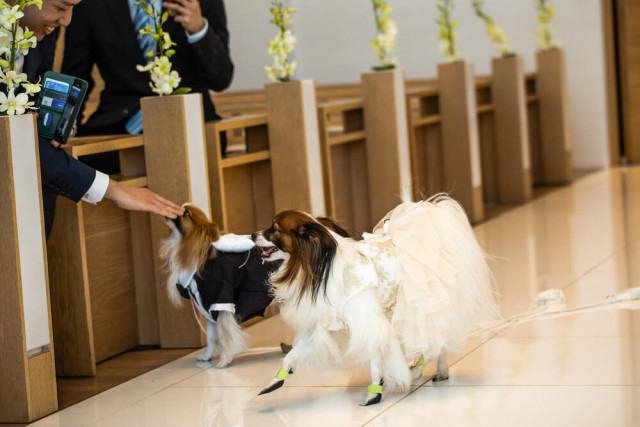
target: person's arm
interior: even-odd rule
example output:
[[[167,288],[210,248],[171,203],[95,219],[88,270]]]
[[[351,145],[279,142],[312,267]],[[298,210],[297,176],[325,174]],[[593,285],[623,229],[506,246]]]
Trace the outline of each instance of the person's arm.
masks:
[[[176,11],[179,15],[174,18],[176,22],[181,23],[188,35],[198,34],[197,41],[189,43],[189,47],[194,54],[198,61],[196,68],[200,77],[211,90],[220,91],[226,89],[230,84],[233,76],[234,66],[231,60],[229,50],[229,35],[224,5],[222,0],[175,0],[174,3],[163,2],[164,8]],[[199,34],[206,24],[206,31],[203,35]]]
[[[174,218],[183,214],[185,209],[166,199],[146,188],[132,187],[119,183],[113,180],[109,180],[109,184],[104,197],[112,201],[119,207],[126,210],[151,212],[165,217]]]
[[[90,4],[83,5],[82,3],[75,7],[71,24],[65,28],[65,47],[61,72],[70,75],[80,78],[88,82],[88,88],[85,99],[88,99],[95,85],[92,75],[92,71],[95,63],[94,50],[91,37],[91,33],[90,22],[84,11]],[[83,103],[77,119],[78,124],[83,123],[83,119],[85,104]]]
[[[148,212],[153,213],[171,218],[175,218],[184,212],[183,208],[165,199],[148,189],[129,187],[112,180],[103,174],[75,159],[62,150],[52,146],[48,139],[39,137],[39,145],[42,183],[57,193],[77,202],[83,200],[93,204],[101,201],[103,197],[111,200],[122,209]]]

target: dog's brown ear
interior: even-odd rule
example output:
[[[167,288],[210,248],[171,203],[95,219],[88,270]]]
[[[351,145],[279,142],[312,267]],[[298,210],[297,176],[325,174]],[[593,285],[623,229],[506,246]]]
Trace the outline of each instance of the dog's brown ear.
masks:
[[[196,226],[191,233],[184,237],[177,254],[179,260],[182,265],[187,268],[191,268],[200,271],[207,259],[215,257],[215,251],[212,246],[212,243],[218,240],[220,236],[218,225],[212,222],[208,222]]]
[[[218,241],[221,235],[220,230],[218,226],[215,222],[208,222],[208,223],[201,225],[203,226],[205,230],[204,231],[207,235],[212,243]]]
[[[320,293],[326,295],[326,289],[333,260],[337,251],[337,242],[331,235],[323,225],[315,222],[308,222],[299,226],[296,233],[301,237],[294,239],[294,245],[296,246],[295,257],[301,257],[301,269],[302,273],[301,282],[302,286],[299,294],[298,301],[300,300],[304,292],[310,291],[312,296],[312,300],[315,301]]]

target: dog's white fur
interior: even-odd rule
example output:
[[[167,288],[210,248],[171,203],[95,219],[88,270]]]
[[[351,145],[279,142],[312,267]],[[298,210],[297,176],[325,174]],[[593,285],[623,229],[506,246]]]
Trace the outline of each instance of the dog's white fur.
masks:
[[[244,352],[247,348],[247,335],[238,323],[233,313],[226,311],[220,311],[216,323],[207,320],[206,334],[207,344],[204,352],[197,356],[197,360],[203,362],[210,361],[215,355],[220,355],[216,368],[224,368],[232,361],[237,354]],[[180,231],[171,220],[164,219],[171,231],[170,236],[161,243],[160,256],[165,260],[169,273],[167,284],[167,291],[170,299],[174,305],[178,307],[182,305],[182,298],[176,288],[177,283],[195,286],[194,277],[197,267],[195,258],[189,265],[181,265],[176,256],[179,244],[184,237]]]
[[[302,363],[316,365],[313,369],[340,361],[341,350],[326,326],[337,309],[349,335],[347,354],[354,356],[369,364],[372,384],[380,384],[383,379],[385,392],[407,392],[413,378],[407,363],[409,359],[423,358],[423,363],[437,358],[436,381],[449,378],[445,354],[458,348],[479,321],[495,317],[496,309],[490,272],[463,209],[453,200],[442,195],[430,200],[416,203],[404,202],[386,217],[411,210],[420,203],[429,203],[433,208],[428,217],[440,238],[440,242],[420,242],[424,244],[442,245],[441,255],[447,257],[447,262],[455,268],[460,291],[452,295],[453,303],[424,319],[426,324],[435,328],[424,343],[424,333],[408,337],[405,330],[398,328],[384,312],[376,288],[367,288],[353,295],[346,292],[348,273],[355,268],[354,261],[365,257],[369,272],[382,282],[385,278],[377,276],[376,267],[363,249],[368,243],[344,238],[331,231],[331,235],[337,242],[337,251],[332,264],[325,294],[320,293],[314,302],[310,292],[305,292],[298,301],[300,283],[286,283],[277,285],[274,289],[276,299],[281,305],[281,316],[296,332],[292,349],[283,360],[281,369],[295,372]],[[255,240],[260,246],[274,245],[259,232]],[[272,279],[277,279],[286,269],[286,260]],[[384,219],[375,231],[384,235]],[[400,293],[407,278],[400,279]],[[401,268],[397,265],[389,268]]]

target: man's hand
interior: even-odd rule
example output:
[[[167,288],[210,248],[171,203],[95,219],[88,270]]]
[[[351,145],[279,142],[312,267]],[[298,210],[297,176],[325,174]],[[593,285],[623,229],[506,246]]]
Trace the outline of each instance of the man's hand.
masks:
[[[174,0],[171,2],[163,1],[163,7],[168,10],[173,11],[179,15],[173,19],[177,22],[181,23],[184,29],[190,34],[195,34],[202,30],[205,26],[205,22],[202,16],[200,5],[198,0]]]
[[[109,185],[104,197],[115,202],[117,206],[125,210],[140,211],[155,213],[162,216],[174,219],[184,213],[183,208],[167,200],[146,188],[142,188],[130,187],[119,183],[113,180],[109,180]]]

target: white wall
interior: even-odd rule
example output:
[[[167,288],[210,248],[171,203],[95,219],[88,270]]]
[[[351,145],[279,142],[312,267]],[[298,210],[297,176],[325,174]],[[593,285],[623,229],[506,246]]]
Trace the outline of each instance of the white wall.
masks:
[[[567,54],[567,66],[575,166],[581,168],[603,167],[608,164],[607,134],[606,87],[600,0],[556,0],[557,21],[556,30]],[[294,56],[298,63],[297,78],[314,78],[318,84],[359,82],[361,72],[368,70],[376,61],[369,43],[374,34],[374,24],[370,0],[288,0],[296,8],[294,32],[298,39],[298,45]],[[227,0],[226,6],[231,36],[232,57],[236,65],[236,74],[230,90],[259,89],[267,82],[262,68],[271,62],[266,52],[266,44],[276,32],[275,27],[269,23],[269,0]],[[407,78],[428,78],[436,76],[436,65],[443,60],[438,49],[435,0],[388,0],[393,9],[392,18],[397,22],[399,30],[397,52],[400,66],[405,69]],[[516,51],[524,55],[526,71],[535,71],[535,29],[536,17],[532,0],[485,0],[486,8],[505,29],[510,37]],[[474,62],[477,74],[488,74],[490,70],[490,58],[495,55],[483,31],[483,25],[473,14],[470,0],[457,0],[455,18],[460,22],[459,43],[464,58]]]

